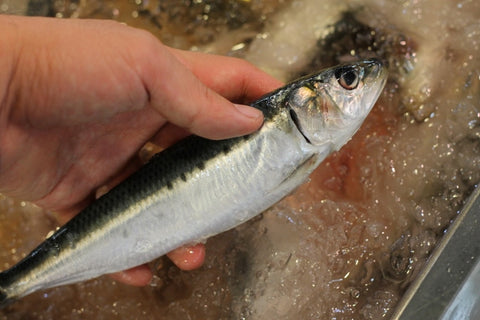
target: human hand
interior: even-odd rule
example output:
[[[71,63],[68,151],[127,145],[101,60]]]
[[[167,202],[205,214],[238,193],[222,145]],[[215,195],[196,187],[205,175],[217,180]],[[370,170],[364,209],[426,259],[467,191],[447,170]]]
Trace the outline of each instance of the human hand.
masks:
[[[260,127],[263,117],[258,110],[229,102],[245,103],[257,98],[281,84],[246,62],[237,59],[176,50],[164,46],[149,33],[109,21],[67,20],[0,16],[0,26],[3,35],[0,44],[0,189],[3,194],[30,201],[48,210],[58,212],[64,222],[94,200],[95,191],[102,186],[112,187],[141,165],[137,159],[138,150],[149,140],[165,146],[190,132],[210,139],[220,139],[247,134]],[[182,269],[193,269],[203,262],[204,249],[202,245],[172,251],[168,256]],[[114,275],[116,279],[134,285],[145,285],[151,280],[151,271],[144,265]]]

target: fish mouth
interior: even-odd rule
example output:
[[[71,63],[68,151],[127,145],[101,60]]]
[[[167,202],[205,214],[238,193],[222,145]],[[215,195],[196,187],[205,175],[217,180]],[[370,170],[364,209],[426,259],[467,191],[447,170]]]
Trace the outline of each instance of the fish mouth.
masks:
[[[378,98],[383,90],[388,78],[388,71],[387,66],[388,64],[379,59],[373,58],[371,59],[365,60],[359,63],[360,66],[363,70],[363,84],[365,88],[364,95],[361,101],[361,105],[368,109],[363,112],[368,112],[374,106],[375,102]]]
[[[377,85],[377,90],[373,91],[371,95],[372,99],[376,100],[380,95],[383,90],[388,78],[388,63],[383,62],[377,59],[373,59],[368,61],[368,67],[365,68],[366,72],[365,79],[369,79],[373,87]]]
[[[371,76],[373,81],[378,80],[382,81],[381,86],[380,86],[382,91],[385,80],[386,81],[388,73],[388,63],[389,62],[380,60],[380,59],[373,58],[371,59],[363,61],[365,73],[365,79],[366,79]]]

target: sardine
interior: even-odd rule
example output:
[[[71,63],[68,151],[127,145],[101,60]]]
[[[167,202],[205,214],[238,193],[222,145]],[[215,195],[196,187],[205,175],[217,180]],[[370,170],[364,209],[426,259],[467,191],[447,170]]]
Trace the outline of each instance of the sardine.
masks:
[[[235,227],[262,212],[287,195],[305,181],[309,175],[331,152],[340,148],[352,137],[364,120],[380,94],[386,81],[386,70],[380,61],[370,60],[333,67],[299,79],[265,96],[252,104],[264,113],[265,121],[257,132],[246,136],[217,141],[192,136],[152,157],[142,168],[89,206],[58,230],[18,263],[0,274],[0,305],[38,290],[87,280],[104,274],[116,272],[148,262],[180,246],[202,240]]]

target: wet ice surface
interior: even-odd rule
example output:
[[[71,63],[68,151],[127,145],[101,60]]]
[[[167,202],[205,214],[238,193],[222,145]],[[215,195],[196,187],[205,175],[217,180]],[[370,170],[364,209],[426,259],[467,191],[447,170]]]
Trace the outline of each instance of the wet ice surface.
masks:
[[[390,313],[406,288],[418,272],[440,237],[461,208],[465,199],[480,179],[480,63],[477,58],[480,52],[480,4],[473,1],[351,1],[303,1],[228,1],[232,8],[238,8],[245,25],[228,24],[218,11],[202,22],[195,20],[217,1],[187,1],[176,7],[169,6],[174,1],[165,1],[165,11],[158,9],[157,2],[70,1],[70,13],[56,0],[56,11],[66,16],[74,15],[118,18],[134,25],[149,28],[170,45],[242,56],[284,80],[333,64],[362,57],[379,56],[390,63],[390,79],[380,100],[354,139],[339,152],[334,154],[313,173],[310,181],[290,196],[254,220],[207,241],[207,262],[199,271],[181,272],[163,257],[151,265],[158,270],[154,282],[147,288],[131,288],[104,277],[84,283],[36,293],[1,311],[2,318],[73,319],[95,318],[112,319],[150,318],[161,319],[324,319],[377,319]],[[54,225],[53,220],[39,213],[39,209],[1,197],[0,255],[3,268],[11,264],[36,245]],[[170,20],[173,11],[184,12],[190,5],[186,19]],[[174,36],[164,34],[170,26],[187,25]]]

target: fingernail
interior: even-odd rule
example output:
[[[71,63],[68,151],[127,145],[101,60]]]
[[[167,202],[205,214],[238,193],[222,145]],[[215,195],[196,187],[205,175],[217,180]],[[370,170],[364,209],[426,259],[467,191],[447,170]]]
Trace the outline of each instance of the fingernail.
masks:
[[[263,115],[261,111],[252,107],[246,106],[247,105],[234,104],[237,110],[244,115],[250,118],[252,118],[254,119],[262,117]]]

